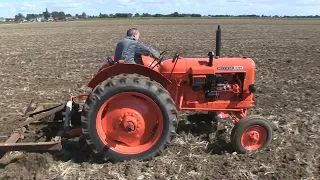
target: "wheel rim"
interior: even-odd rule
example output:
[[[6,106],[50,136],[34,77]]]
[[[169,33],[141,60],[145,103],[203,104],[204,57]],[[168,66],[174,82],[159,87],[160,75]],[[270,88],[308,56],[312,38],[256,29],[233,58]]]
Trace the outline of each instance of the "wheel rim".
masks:
[[[260,148],[265,142],[267,138],[267,132],[264,127],[263,127],[259,125],[255,125],[250,127],[242,134],[241,139],[241,145],[247,150],[256,150]]]
[[[152,99],[145,95],[135,92],[123,92],[113,96],[104,103],[99,110],[96,119],[96,126],[98,134],[103,143],[111,149],[119,153],[126,154],[137,154],[146,151],[155,145],[161,136],[163,129],[163,117],[160,109],[156,103]]]

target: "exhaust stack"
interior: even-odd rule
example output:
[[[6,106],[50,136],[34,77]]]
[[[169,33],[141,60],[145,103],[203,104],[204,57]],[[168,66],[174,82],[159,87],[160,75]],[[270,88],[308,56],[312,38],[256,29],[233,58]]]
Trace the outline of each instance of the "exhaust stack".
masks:
[[[218,28],[216,32],[216,56],[219,57],[220,57],[221,45],[221,32],[220,25],[218,25]]]
[[[214,56],[218,57],[220,56],[221,46],[221,32],[220,25],[218,25],[218,28],[216,32],[216,52],[215,56],[213,51],[212,51],[208,53],[209,59],[208,67],[209,66],[213,67],[211,66],[213,66],[213,62]]]

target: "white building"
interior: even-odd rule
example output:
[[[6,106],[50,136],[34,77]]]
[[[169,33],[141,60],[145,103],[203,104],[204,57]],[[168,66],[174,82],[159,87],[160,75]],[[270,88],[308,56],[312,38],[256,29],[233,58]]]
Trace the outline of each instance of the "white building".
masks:
[[[48,19],[48,21],[54,21],[54,17],[53,19],[52,14]]]
[[[33,18],[28,21],[32,22],[41,22],[43,18],[44,17],[36,17],[38,18]]]
[[[6,18],[2,17],[0,17],[0,22],[6,22]]]

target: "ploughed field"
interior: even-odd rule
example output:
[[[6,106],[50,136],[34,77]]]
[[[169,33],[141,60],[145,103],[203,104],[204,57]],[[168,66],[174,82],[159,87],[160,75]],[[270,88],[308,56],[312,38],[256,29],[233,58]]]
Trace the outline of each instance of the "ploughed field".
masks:
[[[0,25],[0,117],[1,135],[8,135],[21,121],[14,119],[21,115],[31,98],[38,102],[54,103],[65,102],[69,96],[87,92],[86,86],[91,78],[91,73],[96,73],[101,59],[113,54],[117,41],[124,37],[127,29],[133,27],[140,29],[143,42],[148,45],[154,45],[161,51],[168,50],[167,57],[171,57],[175,52],[184,57],[207,57],[207,53],[215,47],[215,31],[219,23],[222,29],[222,56],[246,56],[254,59],[256,63],[257,106],[249,113],[262,115],[275,123],[278,127],[270,147],[260,152],[239,155],[230,151],[228,140],[231,127],[229,122],[224,123],[229,131],[217,133],[214,124],[210,126],[201,123],[195,124],[193,120],[209,119],[204,115],[193,115],[189,112],[180,112],[180,120],[190,123],[181,123],[178,130],[178,135],[162,155],[145,162],[133,161],[114,164],[110,163],[102,164],[91,160],[89,152],[79,152],[72,155],[51,153],[27,153],[21,158],[0,169],[0,179],[159,179],[312,179],[320,176],[320,106],[320,20],[254,20],[246,19],[178,20],[118,20],[24,24]]]

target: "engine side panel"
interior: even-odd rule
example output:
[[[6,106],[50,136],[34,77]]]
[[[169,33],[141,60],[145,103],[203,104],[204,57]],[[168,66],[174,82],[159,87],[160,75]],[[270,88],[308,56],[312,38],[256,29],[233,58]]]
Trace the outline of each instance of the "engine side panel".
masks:
[[[190,110],[220,110],[239,111],[246,108],[252,107],[254,102],[252,98],[254,94],[250,93],[246,93],[243,91],[244,73],[222,73],[224,74],[206,75],[203,77],[198,75],[194,75],[190,74],[188,84],[184,84],[179,88],[180,92],[179,103],[179,109]],[[208,84],[210,78],[212,78],[211,87]],[[214,76],[214,78],[211,77]]]
[[[185,110],[201,110],[240,111],[254,106],[254,100],[253,93],[249,91],[249,86],[254,83],[254,77],[255,65],[252,59],[246,58],[222,58],[214,59],[213,65],[212,67],[208,66],[208,58],[184,58],[181,63],[187,63],[184,75],[182,69],[174,70],[171,78],[172,84],[168,87],[171,94],[175,100],[178,109]],[[166,68],[159,69],[162,74],[166,77],[171,73],[173,65],[167,62],[168,63]]]

